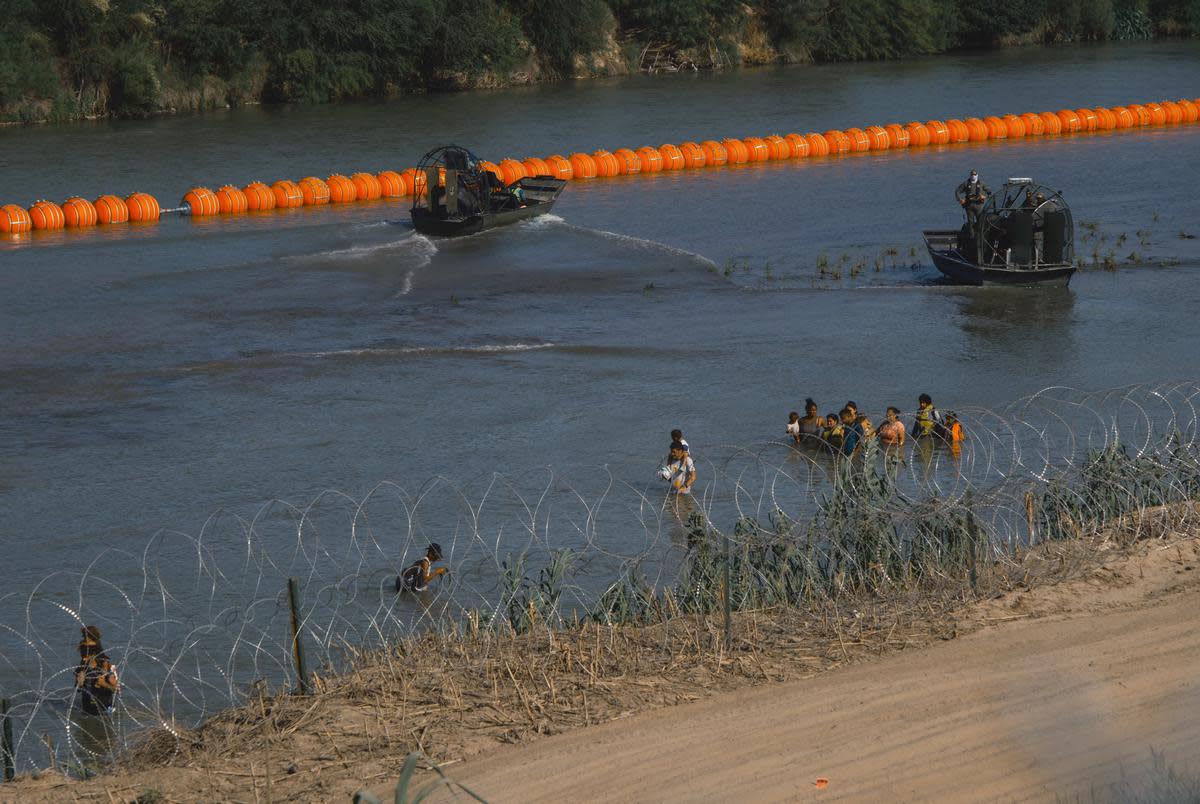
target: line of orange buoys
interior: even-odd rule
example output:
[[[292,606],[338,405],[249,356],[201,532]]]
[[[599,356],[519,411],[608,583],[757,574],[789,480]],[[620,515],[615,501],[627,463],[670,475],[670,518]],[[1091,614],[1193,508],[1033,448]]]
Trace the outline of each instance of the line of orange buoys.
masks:
[[[1102,108],[1063,109],[1059,111],[889,124],[830,131],[666,144],[659,147],[623,148],[519,160],[508,158],[496,163],[480,163],[508,185],[528,176],[549,175],[567,181],[775,160],[812,158],[845,153],[917,148],[980,141],[1077,134],[1143,127],[1198,123],[1200,116],[1199,98]],[[17,235],[32,231],[159,220],[163,213],[174,212],[199,217],[410,196],[424,186],[425,177],[411,168],[400,172],[333,174],[326,179],[310,176],[297,181],[281,180],[269,185],[256,181],[242,188],[227,184],[214,191],[205,187],[192,188],[184,195],[177,209],[163,210],[155,197],[139,191],[125,198],[104,194],[93,202],[78,196],[59,204],[42,199],[27,208],[11,203],[0,208],[0,233]]]

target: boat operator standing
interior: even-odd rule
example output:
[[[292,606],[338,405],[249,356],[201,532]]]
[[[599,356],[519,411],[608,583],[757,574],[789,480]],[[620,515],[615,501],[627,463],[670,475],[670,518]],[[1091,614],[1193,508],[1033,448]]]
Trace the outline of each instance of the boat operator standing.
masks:
[[[968,178],[957,187],[955,192],[956,198],[965,209],[968,223],[973,234],[975,230],[979,215],[987,198],[991,194],[989,188],[980,181],[976,170],[972,169]]]

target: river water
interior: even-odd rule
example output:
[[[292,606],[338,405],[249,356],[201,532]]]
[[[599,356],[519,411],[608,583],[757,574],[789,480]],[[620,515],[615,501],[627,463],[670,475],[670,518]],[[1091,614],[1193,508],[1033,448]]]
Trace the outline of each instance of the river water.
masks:
[[[198,593],[196,549],[146,564],[147,541],[205,537],[215,550],[244,551],[248,528],[265,551],[294,549],[298,515],[273,499],[302,508],[330,488],[346,493],[322,538],[348,540],[356,503],[383,485],[416,496],[432,477],[445,477],[414,526],[397,491],[370,519],[371,537],[397,560],[427,538],[455,544],[460,523],[499,471],[519,487],[521,499],[648,487],[673,426],[682,426],[700,462],[737,444],[774,451],[788,412],[809,395],[830,411],[851,397],[878,419],[887,404],[910,410],[925,390],[944,408],[996,408],[1050,385],[1095,390],[1200,375],[1195,322],[1200,274],[1199,230],[1200,125],[743,166],[570,184],[552,216],[458,241],[436,241],[412,233],[404,203],[384,202],[205,221],[171,217],[154,226],[111,227],[0,242],[0,500],[6,556],[0,684],[19,687],[30,668],[23,652],[70,656],[72,611],[105,620],[125,640],[131,626],[82,594],[79,575],[105,547],[103,582],[129,596],[152,575],[220,609],[248,595],[274,595],[247,576]],[[596,81],[349,105],[247,109],[146,120],[0,130],[3,202],[144,190],[171,206],[191,186],[410,167],[431,146],[456,141],[491,159],[714,138],[1191,97],[1200,94],[1200,42],[1024,49],[896,63],[750,70],[732,73]],[[941,284],[919,245],[921,228],[958,226],[952,190],[972,167],[995,188],[1008,176],[1032,176],[1065,192],[1078,221],[1096,224],[1096,245],[1079,245],[1081,256],[1113,251],[1123,268],[1080,272],[1067,290],[966,289]],[[494,556],[520,550],[531,534],[484,526]],[[616,555],[643,549],[637,529],[590,535]],[[567,530],[589,531],[585,505]],[[825,262],[842,270],[838,280],[818,271]],[[30,600],[61,599],[46,610]]]

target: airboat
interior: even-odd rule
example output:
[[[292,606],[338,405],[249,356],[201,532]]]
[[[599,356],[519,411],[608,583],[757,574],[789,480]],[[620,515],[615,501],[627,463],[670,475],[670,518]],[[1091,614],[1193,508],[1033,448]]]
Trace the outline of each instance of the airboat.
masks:
[[[970,215],[959,230],[929,230],[922,232],[931,257],[939,271],[955,282],[972,285],[1023,285],[1046,284],[1066,286],[1075,271],[1073,218],[1069,207],[1059,192],[1027,178],[1009,178],[999,191],[988,198],[977,216],[972,219]]]
[[[481,167],[481,160],[467,149],[453,144],[432,149],[423,157],[417,169],[418,182],[413,195],[411,215],[415,230],[425,234],[447,237],[466,235],[540,215],[549,211],[566,185],[567,181],[549,176],[525,177],[512,184],[507,184],[493,172]]]

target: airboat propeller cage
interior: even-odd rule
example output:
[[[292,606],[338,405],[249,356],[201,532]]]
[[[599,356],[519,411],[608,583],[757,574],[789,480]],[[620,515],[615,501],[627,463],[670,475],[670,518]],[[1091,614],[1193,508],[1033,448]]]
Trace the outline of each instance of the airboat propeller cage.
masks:
[[[1009,178],[999,191],[988,198],[977,218],[972,237],[977,265],[1017,268],[1037,268],[1043,266],[1071,264],[1074,259],[1074,237],[1071,211],[1060,192],[1027,178]]]
[[[413,192],[413,208],[423,207],[435,211],[443,205],[446,213],[453,218],[483,208],[487,184],[479,166],[481,160],[468,149],[454,144],[433,149],[423,156],[417,168],[417,174],[424,178],[423,186],[419,181]]]

